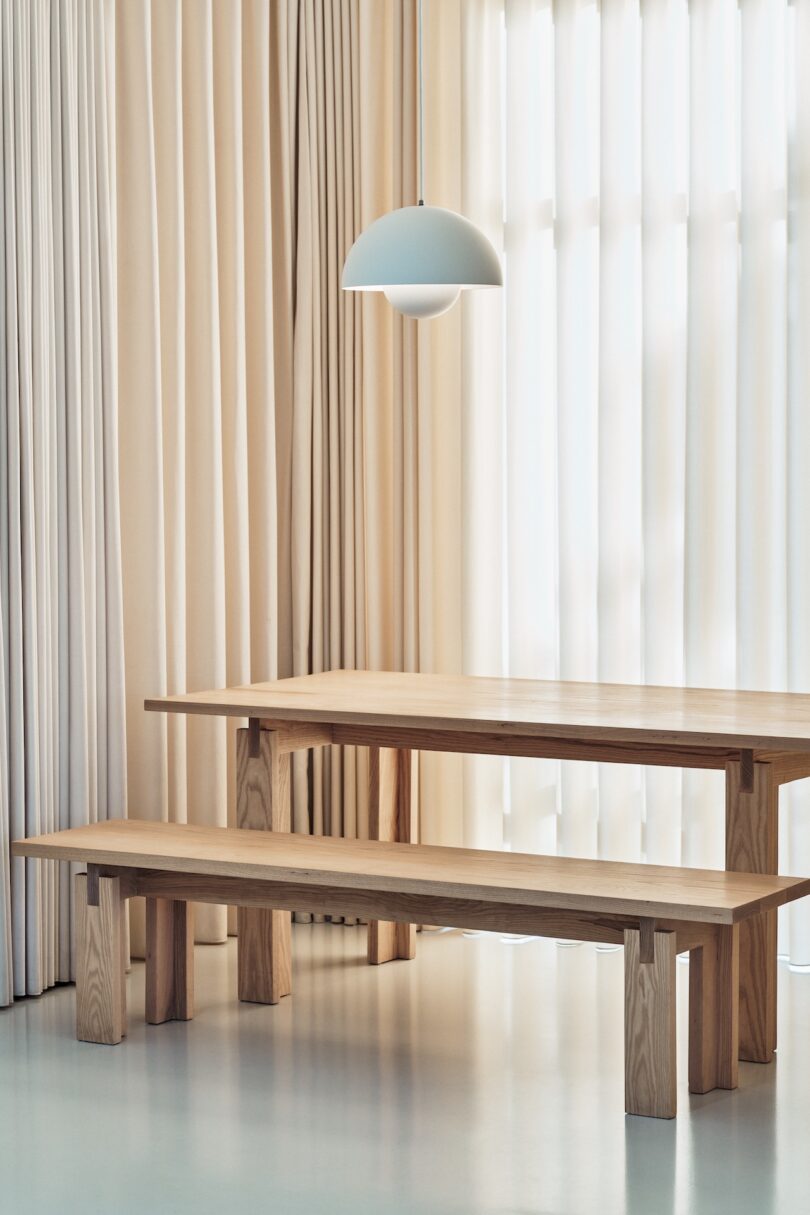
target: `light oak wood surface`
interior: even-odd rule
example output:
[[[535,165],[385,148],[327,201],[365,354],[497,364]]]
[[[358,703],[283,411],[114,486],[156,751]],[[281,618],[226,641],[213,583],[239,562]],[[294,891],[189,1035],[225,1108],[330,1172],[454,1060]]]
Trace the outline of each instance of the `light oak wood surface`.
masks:
[[[291,828],[291,754],[294,749],[292,739],[299,731],[259,731],[255,747],[251,746],[250,731],[241,728],[237,733],[237,827],[258,832],[289,832]],[[291,911],[239,906],[237,917],[238,955],[237,967],[239,999],[248,1002],[275,1004],[292,991]],[[306,745],[311,746],[318,731],[308,728],[304,732]]]
[[[115,820],[15,842],[13,855],[85,862],[93,872],[92,890],[98,905],[90,905],[88,876],[77,878],[77,1036],[86,1041],[118,1043],[126,1029],[122,940],[123,908],[126,898],[143,894],[147,900],[147,1019],[154,1022],[191,1017],[193,956],[188,911],[191,900],[232,902],[244,913],[319,905],[325,913],[365,914],[392,930],[389,946],[377,935],[379,949],[400,949],[397,935],[421,921],[597,940],[621,940],[625,949],[625,1081],[627,1113],[670,1119],[676,1112],[675,957],[683,949],[691,950],[689,1085],[693,1093],[737,1086],[740,926],[786,902],[810,893],[810,879],[457,849],[394,842],[305,837],[274,831]],[[411,757],[405,751],[375,754],[372,761],[373,827],[378,835],[411,832]],[[253,739],[251,764],[260,760],[261,739]]]
[[[810,776],[810,696],[796,694],[348,671],[336,671],[274,682],[147,700],[147,710],[249,716],[256,736],[260,725],[275,732],[289,750],[332,743],[391,748],[717,769],[727,772],[727,868],[776,873],[776,809],[780,784]],[[740,945],[740,1058],[770,1062],[776,1046],[776,935],[773,911],[743,927]],[[370,959],[383,958],[377,928],[371,927]],[[390,927],[385,933],[390,955],[393,937]],[[751,814],[751,793],[760,809]]]
[[[148,897],[146,901],[145,1016],[148,1024],[159,1024],[171,1020],[190,1020],[193,1016],[193,995],[194,991],[193,970],[193,904],[189,901],[159,897]]]
[[[740,1059],[766,1063],[773,1059],[777,1034],[777,913],[772,909],[753,918],[740,927]],[[755,762],[749,789],[742,787],[740,764],[730,764],[727,769],[726,788],[726,867],[731,870],[755,873],[775,873],[778,868],[778,782],[769,763]]]
[[[738,1081],[739,1035],[739,936],[742,925],[716,928],[711,937],[701,946],[690,951],[689,984],[689,1090],[701,1094],[717,1088],[735,1089]]]
[[[111,1045],[118,1044],[126,1033],[126,994],[123,946],[124,937],[123,914],[124,902],[119,878],[104,876],[99,879],[98,904],[88,904],[86,874],[78,874],[75,879],[76,947],[76,980],[77,988],[76,1021],[78,1040]]]
[[[416,756],[411,750],[371,747],[369,758],[369,834],[373,840],[405,843],[416,842],[417,829],[416,782],[414,776]],[[416,924],[370,919],[368,935],[368,960],[375,965],[398,959],[414,959],[416,946]]]
[[[389,891],[639,917],[666,918],[705,923],[732,924],[810,893],[810,879],[452,848],[303,836],[280,833],[127,820],[112,820],[13,843],[13,854],[144,869],[295,883],[384,892]]]
[[[469,897],[449,897],[326,885],[306,885],[294,880],[272,881],[165,871],[105,867],[105,875],[119,877],[126,897],[136,896],[226,904],[231,906],[300,910],[328,916],[380,919],[400,924],[419,922],[489,932],[539,936],[622,945],[624,928],[639,928],[641,917],[480,900]],[[715,926],[693,921],[656,919],[657,930],[677,933],[678,952],[690,951],[706,943],[716,930]]]
[[[625,957],[625,1105],[626,1113],[659,1118],[674,1118],[677,1106],[676,1040],[676,941],[673,933],[655,932],[655,962],[646,965],[641,958],[640,932],[629,928],[624,935]]]
[[[148,710],[240,716],[274,720],[425,728],[461,732],[489,732],[576,739],[634,742],[676,746],[810,752],[810,694],[737,691],[383,672],[336,671],[220,690],[188,693],[146,700]]]

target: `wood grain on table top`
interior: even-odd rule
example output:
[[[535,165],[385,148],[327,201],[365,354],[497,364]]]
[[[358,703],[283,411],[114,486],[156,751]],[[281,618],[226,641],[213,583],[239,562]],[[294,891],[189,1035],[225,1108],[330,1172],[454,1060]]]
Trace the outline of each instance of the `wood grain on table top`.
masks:
[[[379,891],[390,891],[532,906],[729,924],[810,893],[810,879],[707,870],[700,870],[432,846],[361,841],[131,820],[113,820],[13,843],[13,855],[89,862],[107,866],[130,867]]]
[[[810,694],[758,692],[538,680],[357,671],[332,671],[324,673],[213,691],[196,692],[146,699],[146,710],[261,718],[279,721],[301,721],[428,728],[466,732],[499,732],[569,739],[596,739],[664,744],[799,751],[810,752]]]

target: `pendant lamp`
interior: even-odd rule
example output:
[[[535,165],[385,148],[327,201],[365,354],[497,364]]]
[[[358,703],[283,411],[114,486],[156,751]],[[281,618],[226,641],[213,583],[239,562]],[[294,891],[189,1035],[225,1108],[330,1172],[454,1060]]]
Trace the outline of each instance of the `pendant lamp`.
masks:
[[[345,261],[341,288],[351,291],[382,291],[393,307],[407,316],[422,319],[438,316],[447,311],[458,299],[461,290],[479,287],[497,287],[502,285],[502,269],[498,255],[488,238],[465,217],[449,209],[424,205],[424,107],[422,33],[422,0],[418,0],[419,205],[403,207],[380,217],[356,240]]]

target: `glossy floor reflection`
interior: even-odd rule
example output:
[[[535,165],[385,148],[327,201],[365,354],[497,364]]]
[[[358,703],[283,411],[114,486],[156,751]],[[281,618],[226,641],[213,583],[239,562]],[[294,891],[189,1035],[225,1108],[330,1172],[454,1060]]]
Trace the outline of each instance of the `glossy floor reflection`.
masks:
[[[684,1087],[688,967],[679,965],[679,1116],[675,1123],[624,1117],[622,1066],[622,952],[598,953],[591,945],[565,950],[546,940],[513,945],[488,936],[422,933],[416,962],[366,967],[363,929],[319,925],[294,928],[295,995],[274,1009],[235,1002],[235,944],[196,949],[197,1015],[194,1023],[147,1027],[143,1022],[143,965],[136,964],[129,979],[130,1036],[119,1048],[78,1044],[73,1037],[73,989],[66,987],[0,1012],[0,1211],[66,1213],[273,1211],[276,1215],[427,1212],[431,1215],[613,1215],[746,1215],[783,1215],[810,1211],[810,978],[780,970],[780,1059],[775,1067],[742,1066],[739,1092],[690,1099]]]

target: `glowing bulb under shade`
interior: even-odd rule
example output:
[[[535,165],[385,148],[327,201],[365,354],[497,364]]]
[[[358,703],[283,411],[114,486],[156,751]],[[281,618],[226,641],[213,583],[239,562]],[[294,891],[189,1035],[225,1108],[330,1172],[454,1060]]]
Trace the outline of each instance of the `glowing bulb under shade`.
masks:
[[[384,291],[385,297],[393,307],[406,316],[417,319],[427,319],[437,317],[448,311],[458,299],[460,294],[460,287],[456,285],[440,285],[411,284],[385,287]]]

